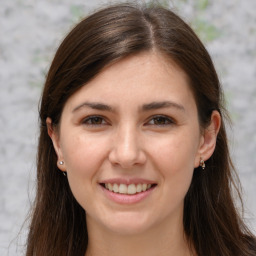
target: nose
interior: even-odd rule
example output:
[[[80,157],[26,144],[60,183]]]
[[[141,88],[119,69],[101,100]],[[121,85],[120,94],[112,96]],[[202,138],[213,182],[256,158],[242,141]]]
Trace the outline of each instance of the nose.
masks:
[[[146,155],[143,149],[141,141],[141,137],[138,131],[134,128],[126,126],[126,127],[121,128],[115,133],[111,150],[109,154],[109,158],[110,162],[114,165],[118,165],[124,169],[128,169],[136,165],[142,165],[145,163],[146,159]]]

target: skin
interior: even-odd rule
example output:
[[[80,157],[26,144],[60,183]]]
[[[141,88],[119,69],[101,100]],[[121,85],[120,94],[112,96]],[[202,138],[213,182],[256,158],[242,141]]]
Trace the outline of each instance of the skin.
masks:
[[[59,129],[54,129],[51,124],[51,119],[47,117],[48,132],[53,142],[59,161],[64,161],[63,165],[57,165],[61,170],[67,172],[67,176],[72,192],[79,203],[85,210],[89,237],[88,249],[86,255],[109,255],[113,256],[140,255],[193,255],[185,239],[182,220],[184,198],[190,186],[194,168],[199,166],[200,158],[207,160],[213,153],[220,124],[220,117],[217,111],[213,111],[211,122],[208,128],[204,130],[200,129],[196,104],[185,74],[179,67],[159,54],[150,52],[126,58],[105,68],[101,73],[69,98],[64,107]],[[128,180],[134,178],[151,180],[156,186],[147,197],[137,203],[127,204],[117,203],[107,197],[100,183],[105,179],[120,178]],[[100,108],[98,103],[104,104],[104,109]],[[170,102],[166,104],[151,104],[156,103]]]

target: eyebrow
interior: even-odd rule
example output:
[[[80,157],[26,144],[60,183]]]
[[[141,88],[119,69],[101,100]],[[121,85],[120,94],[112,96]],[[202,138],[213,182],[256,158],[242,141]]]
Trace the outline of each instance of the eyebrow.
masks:
[[[181,105],[174,102],[168,101],[163,101],[161,102],[153,102],[148,104],[144,104],[142,107],[142,111],[146,111],[159,109],[164,108],[168,108],[170,107],[175,108],[184,112],[185,112],[185,110],[184,106]]]
[[[75,108],[74,108],[72,112],[74,112],[84,107],[87,107],[98,110],[109,111],[113,112],[112,106],[111,108],[109,105],[108,105],[101,103],[87,102],[85,102],[83,103]]]
[[[160,102],[150,102],[152,103],[142,105],[141,109],[142,111],[146,111],[155,110],[163,108],[167,108],[171,107],[184,112],[185,110],[185,108],[181,105],[174,102],[168,101],[162,101]],[[84,107],[89,107],[89,108],[103,111],[107,111],[114,112],[114,109],[110,106],[102,103],[92,102],[85,102],[74,108],[72,112],[75,112],[80,109]]]

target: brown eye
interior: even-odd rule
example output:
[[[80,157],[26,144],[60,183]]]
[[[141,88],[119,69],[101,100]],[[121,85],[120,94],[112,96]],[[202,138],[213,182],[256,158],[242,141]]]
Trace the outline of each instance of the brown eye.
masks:
[[[150,125],[155,125],[160,126],[169,125],[175,123],[172,121],[173,120],[165,116],[156,116],[152,118],[148,123]]]
[[[169,120],[165,120],[167,119],[162,117],[158,117],[153,119],[154,120],[154,124],[157,125],[163,125],[170,122],[167,121]]]
[[[93,117],[89,117],[84,120],[83,119],[83,124],[90,125],[96,125],[94,126],[106,124],[106,121],[104,120],[105,119],[99,116],[91,116]]]

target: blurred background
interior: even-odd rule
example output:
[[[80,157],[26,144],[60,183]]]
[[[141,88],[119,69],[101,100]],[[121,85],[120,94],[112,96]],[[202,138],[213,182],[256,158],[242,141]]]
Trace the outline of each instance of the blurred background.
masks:
[[[47,71],[57,48],[64,36],[79,20],[96,9],[115,1],[81,0],[0,0],[0,192],[0,255],[24,255],[24,244],[27,233],[27,224],[23,225],[34,197],[35,187],[35,160],[38,131],[38,102]],[[209,51],[213,59],[225,92],[227,108],[230,112],[234,127],[229,129],[230,149],[244,189],[245,211],[244,219],[255,232],[256,228],[256,88],[256,0],[177,0],[169,1],[157,1],[167,7],[173,8],[179,15],[193,27]],[[148,3],[151,1],[139,1]]]

